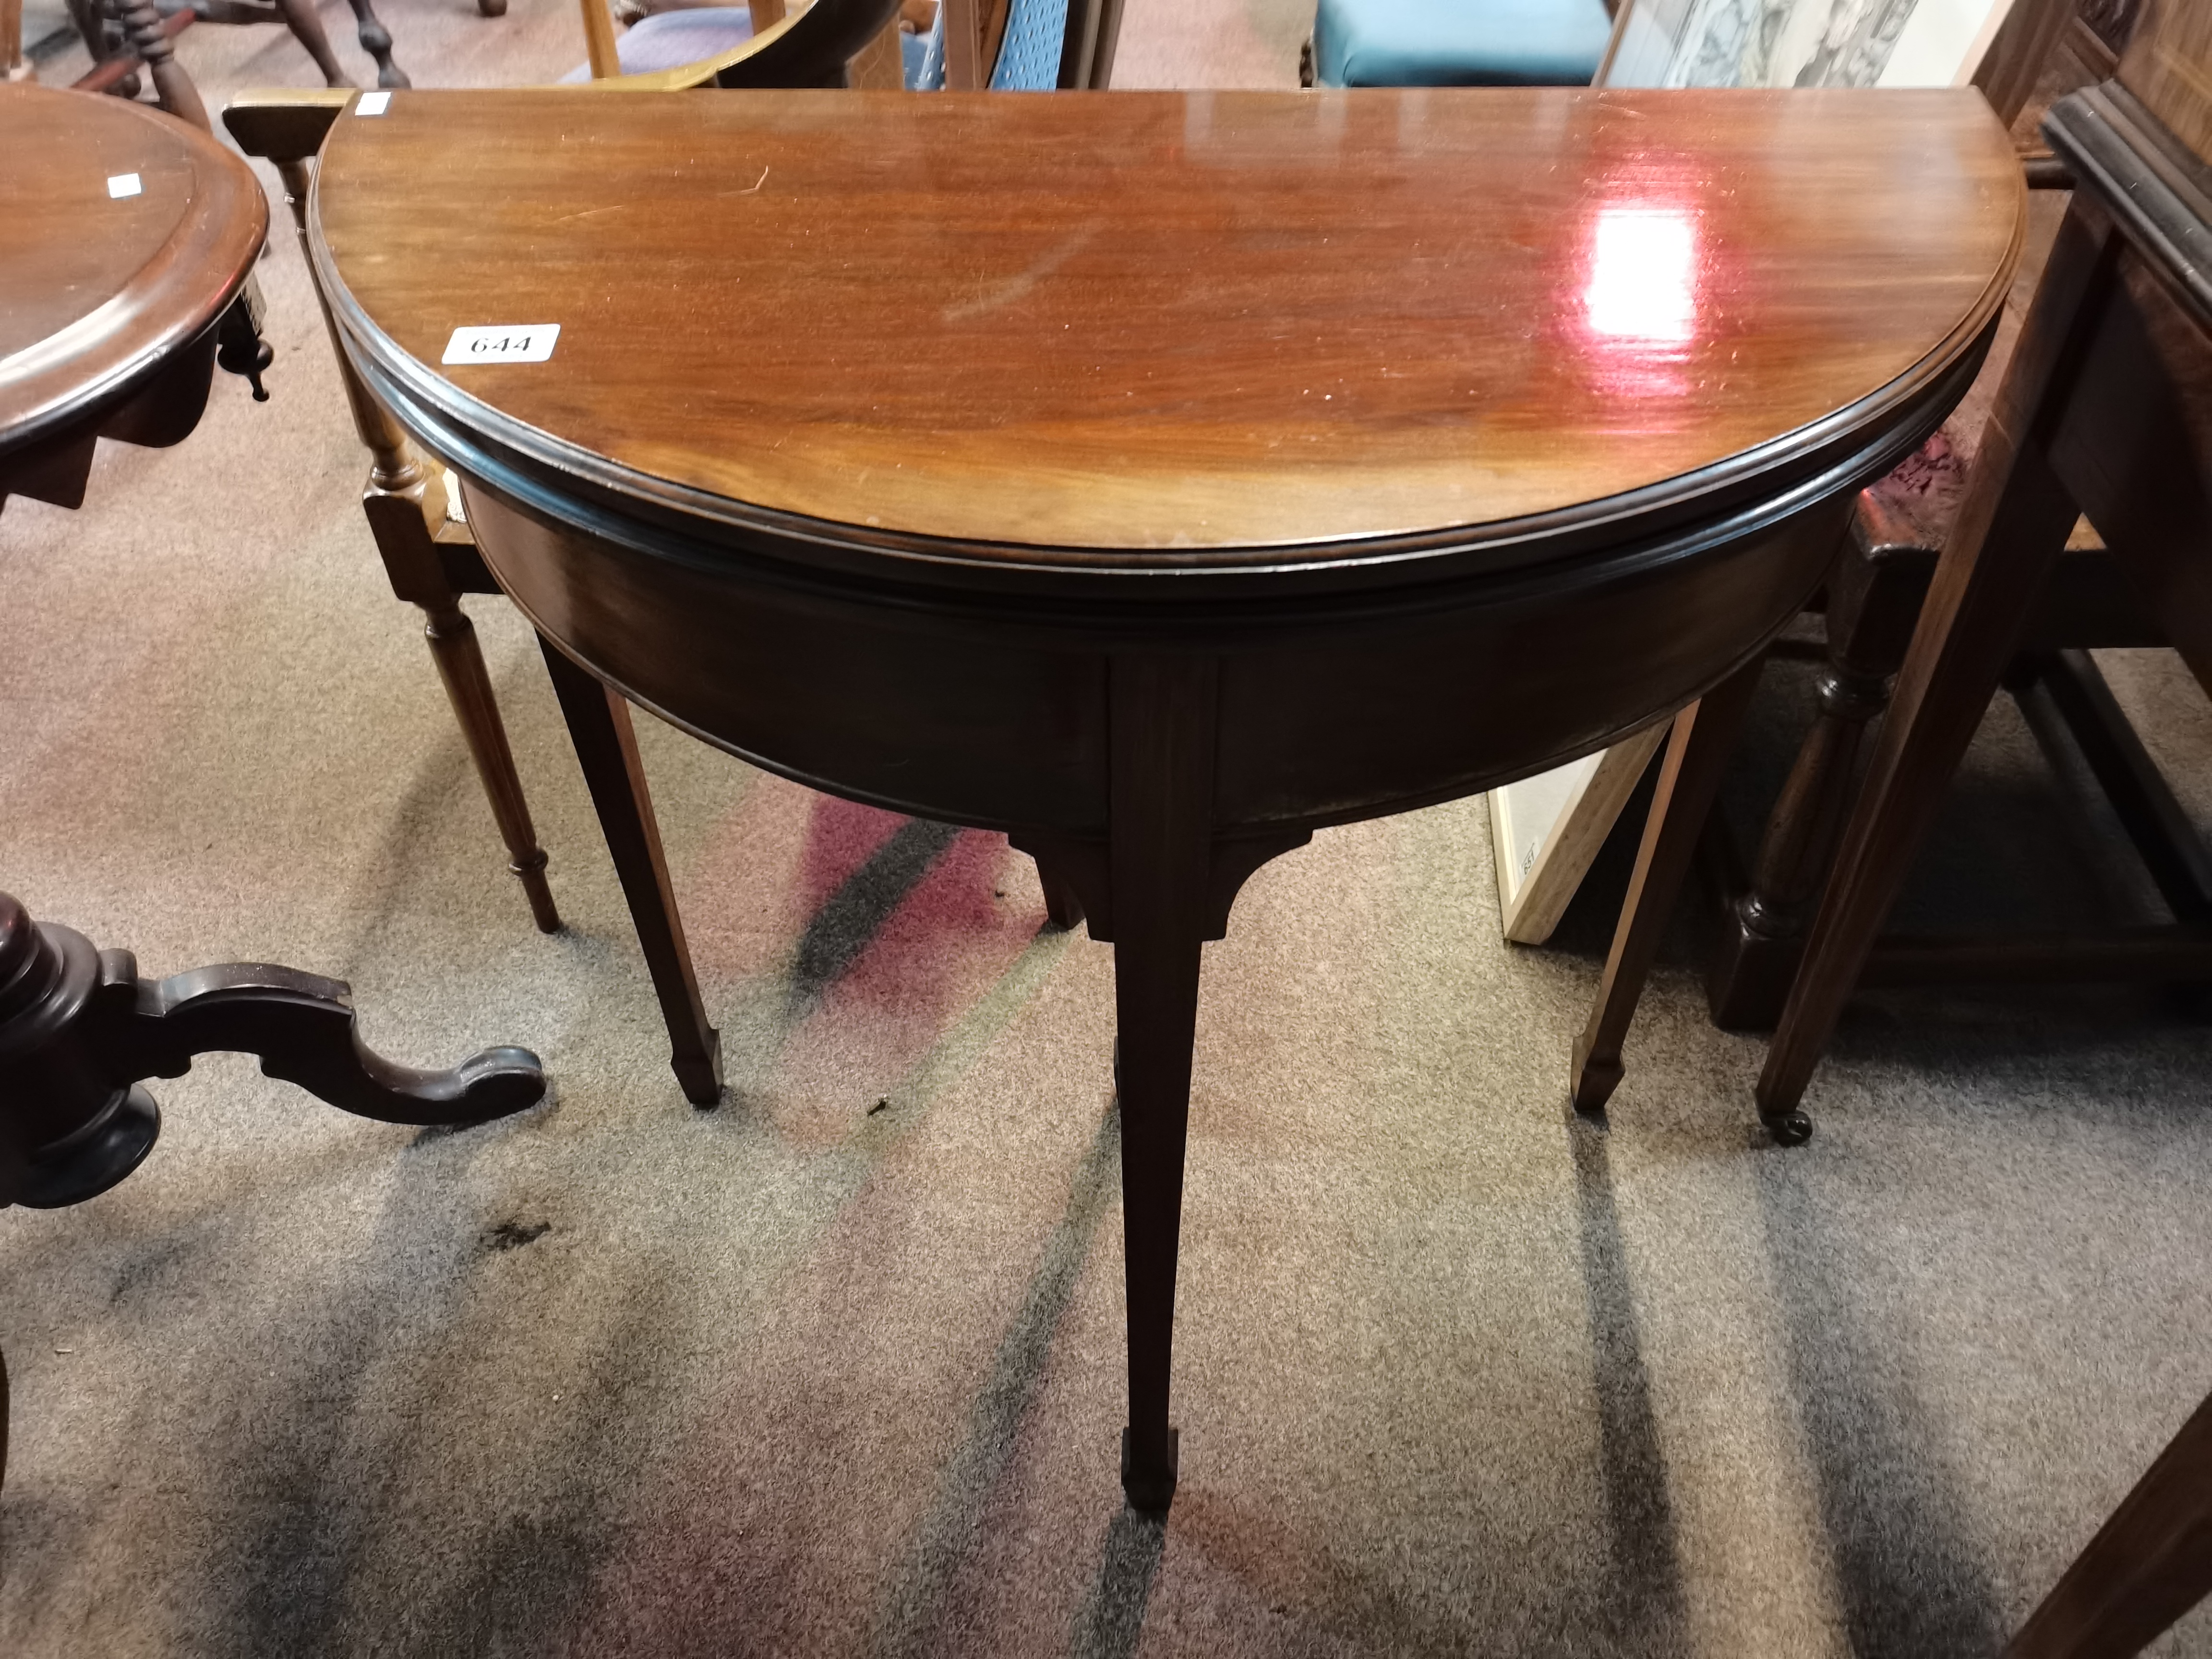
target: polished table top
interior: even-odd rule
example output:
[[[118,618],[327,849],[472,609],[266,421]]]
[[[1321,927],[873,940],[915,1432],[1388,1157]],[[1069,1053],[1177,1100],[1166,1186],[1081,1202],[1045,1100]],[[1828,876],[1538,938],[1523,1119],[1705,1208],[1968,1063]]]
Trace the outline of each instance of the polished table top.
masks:
[[[960,543],[959,556],[1150,562],[1342,556],[1348,541],[1448,537],[1627,498],[1647,507],[1736,483],[1776,442],[1877,417],[1923,390],[1996,311],[2021,230],[2021,179],[2005,137],[1974,92],[1665,93],[1537,89],[1281,94],[1080,94],[1035,98],[802,92],[611,100],[571,92],[399,93],[381,118],[342,118],[324,152],[315,218],[341,323],[416,395],[574,475],[732,521],[836,520],[890,544]],[[547,362],[441,366],[456,327],[554,323],[562,331]]]
[[[0,450],[46,438],[126,389],[173,353],[204,337],[232,299],[258,256],[267,227],[266,199],[248,167],[209,137],[167,116],[119,99],[16,85],[0,87]]]

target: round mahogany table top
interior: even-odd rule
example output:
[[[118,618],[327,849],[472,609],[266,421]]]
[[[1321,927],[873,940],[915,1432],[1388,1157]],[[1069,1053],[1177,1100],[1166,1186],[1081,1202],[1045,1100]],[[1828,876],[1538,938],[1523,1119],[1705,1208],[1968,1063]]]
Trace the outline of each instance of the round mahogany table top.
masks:
[[[39,443],[125,402],[179,351],[206,337],[250,272],[267,232],[267,199],[248,166],[211,137],[160,112],[117,98],[11,84],[0,90],[0,453]]]

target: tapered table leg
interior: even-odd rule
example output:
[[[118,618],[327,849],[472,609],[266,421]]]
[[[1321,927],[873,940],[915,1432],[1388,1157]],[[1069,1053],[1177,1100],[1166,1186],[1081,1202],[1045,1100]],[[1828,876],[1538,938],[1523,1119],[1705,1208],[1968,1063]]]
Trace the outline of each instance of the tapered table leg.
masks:
[[[1656,953],[1737,738],[1764,659],[1756,657],[1704,697],[1675,716],[1630,885],[1589,1020],[1574,1050],[1570,1089],[1576,1110],[1588,1114],[1600,1112],[1623,1077],[1620,1049]]]
[[[1798,1104],[1956,766],[1985,712],[2033,605],[2078,514],[2045,458],[2040,425],[2045,410],[2061,405],[2081,353],[2077,325],[2112,281],[2116,237],[2104,215],[2077,193],[2059,234],[1984,429],[1954,532],[1942,554],[1891,703],[1756,1091],[1760,1116],[1780,1139],[1801,1139]]]
[[[1111,764],[1109,852],[1115,963],[1118,1097],[1121,1115],[1130,1414],[1122,1444],[1121,1479],[1129,1503],[1140,1510],[1164,1511],[1173,1497],[1178,1474],[1177,1436],[1170,1421],[1170,1375],[1186,1133],[1202,939],[1206,933],[1218,669],[1212,659],[1115,658],[1110,671]]]
[[[659,997],[672,1043],[672,1066],[687,1098],[702,1107],[716,1104],[723,1085],[718,1032],[708,1023],[680,920],[626,701],[541,636],[541,647]]]

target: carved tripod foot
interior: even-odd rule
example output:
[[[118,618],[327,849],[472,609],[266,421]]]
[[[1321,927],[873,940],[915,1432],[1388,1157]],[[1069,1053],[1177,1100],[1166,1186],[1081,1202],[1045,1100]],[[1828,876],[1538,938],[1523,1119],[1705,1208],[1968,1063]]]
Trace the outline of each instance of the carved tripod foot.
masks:
[[[411,81],[392,60],[392,37],[371,9],[370,0],[349,0],[356,19],[358,43],[377,64],[379,88],[403,89],[411,88]]]
[[[421,1071],[386,1060],[362,1043],[345,983],[260,963],[202,968],[155,982],[140,977],[127,951],[96,951],[88,939],[65,927],[34,925],[16,899],[0,892],[0,1203],[51,1208],[81,1202],[117,1184],[141,1163],[159,1135],[159,1111],[140,1079],[184,1075],[197,1054],[224,1049],[258,1054],[265,1074],[294,1083],[341,1109],[382,1121],[416,1125],[475,1123],[526,1109],[544,1097],[544,1077],[536,1056],[519,1048],[491,1048],[447,1071]]]

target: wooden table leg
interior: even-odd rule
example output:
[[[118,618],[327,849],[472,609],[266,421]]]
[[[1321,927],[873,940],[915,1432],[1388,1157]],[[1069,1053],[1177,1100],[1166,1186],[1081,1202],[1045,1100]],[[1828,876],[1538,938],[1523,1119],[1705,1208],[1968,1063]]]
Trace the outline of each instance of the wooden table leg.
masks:
[[[1847,820],[1862,750],[1887,705],[1891,678],[1899,667],[1925,596],[1935,556],[1917,546],[1864,545],[1867,511],[1863,495],[1848,541],[1827,580],[1826,663],[1814,682],[1818,711],[1770,812],[1745,890],[1729,896],[1708,976],[1708,1003],[1713,1022],[1723,1030],[1772,1031],[1802,956],[1806,928]]]
[[[544,933],[559,931],[561,922],[545,873],[548,854],[539,847],[475,629],[449,588],[442,603],[424,605],[424,635],[510,858],[508,867],[522,885],[536,925]]]
[[[1985,712],[2035,599],[2078,514],[2045,457],[2046,410],[2062,404],[2081,355],[2079,325],[2113,281],[2117,239],[2108,220],[2077,193],[2057,238],[1984,432],[1955,529],[1941,558],[1885,721],[1756,1091],[1760,1115],[1779,1139],[1801,1139],[1799,1102],[1956,766]]]
[[[2212,1399],[2198,1408],[2079,1556],[2005,1650],[2004,1659],[2130,1659],[2212,1591]]]
[[[1130,1418],[1121,1447],[1121,1480],[1129,1502],[1140,1511],[1162,1512],[1172,1499],[1178,1473],[1177,1433],[1170,1422],[1170,1375],[1185,1145],[1202,940],[1207,932],[1218,665],[1207,658],[1116,657],[1110,668],[1111,769],[1109,849],[1113,941],[1115,952],[1118,1098],[1121,1115]]]
[[[356,19],[358,43],[377,65],[379,88],[401,89],[411,88],[411,81],[392,61],[392,37],[373,11],[370,0],[349,0]]]
[[[1591,1015],[1573,1054],[1570,1091],[1577,1112],[1600,1113],[1622,1078],[1621,1046],[1729,757],[1733,755],[1765,659],[1758,656],[1675,717],[1630,885]]]
[[[672,1041],[672,1066],[687,1098],[702,1108],[718,1103],[723,1085],[718,1031],[708,1024],[682,926],[626,701],[540,635],[541,647],[639,937]]]
[[[509,868],[521,884],[538,928],[550,934],[562,924],[546,875],[547,855],[539,845],[479,644],[440,557],[436,532],[445,518],[447,495],[443,480],[416,452],[398,423],[362,383],[338,344],[326,297],[315,287],[359,437],[372,456],[372,468],[362,497],[364,513],[397,597],[421,607],[426,617],[425,635],[509,857]],[[313,180],[309,160],[290,155],[276,161],[303,255],[313,270],[304,216]]]
[[[320,22],[313,0],[275,0],[275,3],[295,40],[306,50],[329,87],[348,87],[353,84],[338,63]]]
[[[35,70],[24,54],[21,38],[22,0],[0,0],[0,84],[36,81]],[[0,1421],[0,1437],[4,1437],[4,1421]],[[0,1437],[0,1449],[4,1449],[4,1439]]]

